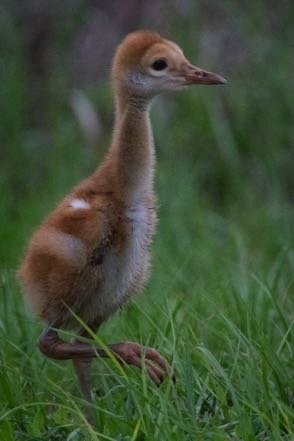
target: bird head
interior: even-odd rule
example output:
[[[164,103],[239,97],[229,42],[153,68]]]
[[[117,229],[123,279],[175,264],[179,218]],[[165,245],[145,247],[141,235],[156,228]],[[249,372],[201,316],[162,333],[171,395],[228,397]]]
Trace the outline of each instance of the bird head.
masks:
[[[164,39],[157,33],[146,31],[137,31],[127,35],[118,47],[114,57],[112,68],[112,79],[115,90],[119,92],[122,90],[132,96],[150,99],[159,94],[168,91],[177,90],[185,86],[198,85],[210,85],[225,84],[226,80],[218,75],[204,70],[191,64],[186,58],[178,45],[171,41]]]

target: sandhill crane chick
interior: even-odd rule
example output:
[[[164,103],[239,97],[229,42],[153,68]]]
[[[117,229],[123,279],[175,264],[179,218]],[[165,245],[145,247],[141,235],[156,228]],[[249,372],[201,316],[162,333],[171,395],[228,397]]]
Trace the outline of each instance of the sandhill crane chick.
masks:
[[[95,356],[107,357],[106,351],[77,340],[72,342],[62,341],[57,329],[76,328],[78,324],[71,311],[77,315],[94,331],[114,313],[122,307],[143,285],[148,274],[149,260],[149,248],[156,224],[156,208],[153,187],[155,156],[152,132],[149,116],[150,105],[153,98],[163,92],[177,90],[184,86],[224,84],[225,80],[221,77],[194,66],[187,60],[179,46],[156,33],[139,31],[128,35],[117,48],[113,61],[111,78],[115,102],[115,121],[112,141],[105,159],[93,174],[78,185],[59,204],[37,229],[30,240],[19,274],[25,297],[37,314],[47,325],[39,340],[40,351],[48,357],[61,360],[72,359],[78,376],[81,388],[87,400],[91,401],[90,378],[90,363]],[[168,363],[154,348],[142,348],[138,343],[124,342],[109,345],[110,350],[120,362],[142,367],[143,359],[150,378],[158,385],[162,382],[163,375],[170,370]],[[80,331],[80,335],[87,335],[86,331]]]

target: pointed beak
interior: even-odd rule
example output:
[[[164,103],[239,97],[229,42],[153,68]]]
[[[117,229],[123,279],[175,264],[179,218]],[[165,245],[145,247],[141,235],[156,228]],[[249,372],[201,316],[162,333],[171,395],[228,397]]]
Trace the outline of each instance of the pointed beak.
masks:
[[[227,83],[227,80],[226,80],[222,77],[214,73],[206,71],[198,67],[188,64],[185,68],[184,74],[185,82],[186,85],[192,85],[196,84],[203,85],[222,85]]]

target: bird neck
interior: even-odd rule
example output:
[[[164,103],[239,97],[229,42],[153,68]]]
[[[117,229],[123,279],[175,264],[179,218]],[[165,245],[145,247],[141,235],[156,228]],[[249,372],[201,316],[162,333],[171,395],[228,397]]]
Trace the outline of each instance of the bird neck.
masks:
[[[121,197],[130,203],[135,202],[143,198],[152,192],[153,186],[154,152],[154,147],[152,131],[149,115],[150,105],[150,100],[145,98],[129,96],[118,95],[116,103],[116,111],[113,137],[108,157]]]

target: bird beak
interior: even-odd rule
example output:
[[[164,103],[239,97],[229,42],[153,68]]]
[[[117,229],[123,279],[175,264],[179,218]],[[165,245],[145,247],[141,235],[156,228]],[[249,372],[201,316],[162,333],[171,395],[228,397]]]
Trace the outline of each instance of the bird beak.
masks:
[[[202,85],[200,84],[207,85],[216,85],[225,84],[228,82],[224,78],[214,73],[206,71],[198,67],[189,64],[185,66],[184,77],[186,86],[187,85],[192,85],[197,84]]]

